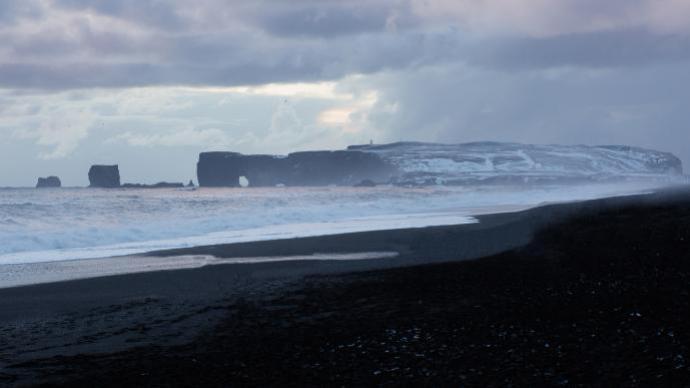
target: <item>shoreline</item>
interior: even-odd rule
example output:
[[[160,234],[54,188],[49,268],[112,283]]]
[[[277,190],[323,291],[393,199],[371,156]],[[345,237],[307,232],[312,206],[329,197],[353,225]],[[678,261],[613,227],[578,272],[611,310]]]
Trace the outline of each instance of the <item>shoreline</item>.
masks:
[[[431,188],[399,188],[385,187],[369,189],[342,188],[240,189],[203,190],[194,194],[166,191],[156,194],[143,190],[133,194],[120,194],[116,191],[96,190],[90,194],[65,191],[56,203],[54,196],[41,191],[29,197],[18,194],[3,197],[5,206],[19,206],[29,214],[40,211],[40,216],[26,219],[21,216],[0,220],[4,224],[0,238],[3,244],[0,260],[1,264],[39,263],[77,259],[90,259],[140,254],[157,250],[218,244],[304,237],[308,236],[467,223],[473,215],[500,213],[539,206],[550,201],[559,202],[591,199],[644,192],[666,185],[636,182],[627,182],[619,186],[606,183],[568,187],[549,185],[535,187],[487,186],[468,188],[435,187]],[[176,204],[174,211],[167,211],[170,201]],[[115,214],[110,210],[120,208],[124,211]],[[73,209],[71,203],[80,204]]]
[[[547,204],[519,211],[477,215],[477,223],[355,232],[350,233],[200,246],[146,252],[135,256],[143,258],[160,258],[180,256],[207,256],[219,259],[299,256],[319,254],[355,254],[365,252],[397,252],[397,257],[365,261],[315,261],[310,263],[302,260],[280,262],[215,264],[220,273],[228,267],[243,266],[251,269],[239,271],[245,273],[260,273],[266,277],[298,277],[316,274],[342,273],[453,261],[469,260],[493,255],[523,246],[529,243],[536,232],[570,217],[635,204],[655,204],[684,198],[690,194],[690,186],[680,186],[658,190],[650,193],[626,195],[597,199]],[[156,284],[159,278],[182,278],[197,271],[203,277],[209,266],[168,270],[126,273],[0,288],[0,323],[3,318],[3,295],[42,294],[50,294],[53,288],[61,290],[78,289],[90,284],[114,284],[140,278],[137,282]],[[131,293],[146,292],[153,288],[148,286],[138,290],[129,288]],[[103,258],[106,259],[125,259],[131,256]],[[231,269],[227,273],[236,272]]]
[[[539,252],[532,239],[573,218],[597,219],[601,213],[629,212],[630,207],[688,206],[690,190],[686,187],[649,194],[543,206],[521,212],[481,216],[481,222],[477,224],[356,233],[341,235],[200,247],[151,253],[151,258],[187,254],[202,255],[211,254],[217,257],[256,257],[321,253],[343,253],[357,251],[396,251],[398,257],[355,261],[304,261],[214,265],[199,268],[130,274],[0,289],[0,380],[14,384],[35,382],[53,376],[51,371],[78,364],[74,356],[81,354],[99,360],[99,354],[125,354],[136,358],[140,349],[174,348],[180,346],[191,346],[206,336],[215,336],[220,327],[228,322],[228,312],[240,305],[264,306],[308,287],[318,293],[333,294],[342,306],[325,301],[327,307],[344,313],[354,308],[339,290],[353,279],[358,282],[368,279],[387,279],[394,274],[405,273],[413,283],[427,284],[437,269],[472,268],[495,257],[525,250]],[[262,317],[273,323],[271,310],[261,310]],[[376,280],[370,287],[385,287],[388,281]],[[103,371],[109,373],[118,369],[110,365]],[[238,323],[251,326],[251,321],[242,320]],[[448,282],[449,289],[458,286]],[[251,333],[262,333],[255,327]],[[406,296],[414,287],[408,291],[400,290]]]
[[[467,219],[471,221],[454,224],[443,222],[437,225],[403,226],[392,228],[376,228],[369,230],[342,232],[331,231],[321,234],[293,237],[278,236],[274,238],[206,245],[202,244],[184,248],[171,248],[162,250],[146,251],[123,255],[86,257],[63,260],[35,261],[1,264],[0,268],[6,269],[0,276],[0,289],[28,286],[50,283],[124,275],[146,272],[192,269],[204,266],[204,260],[209,262],[213,259],[237,259],[259,257],[282,258],[289,262],[291,256],[302,256],[334,252],[338,253],[359,254],[369,251],[395,251],[406,246],[405,240],[423,230],[430,230],[432,234],[443,228],[460,228],[458,232],[476,233],[476,229],[483,230],[487,225],[491,228],[498,224],[515,222],[516,217],[543,217],[538,209],[563,206],[570,207],[574,204],[605,200],[615,200],[630,197],[646,196],[654,192],[623,194],[597,199],[564,201],[528,206],[522,205],[478,207],[470,214],[452,214],[444,217]],[[527,242],[524,233],[515,240],[508,231],[505,237],[497,236],[496,244],[508,250]],[[466,252],[460,248],[454,255],[463,259],[493,254],[496,250],[488,249]],[[398,243],[391,245],[370,242],[386,235],[393,235]],[[352,250],[350,246],[359,246],[366,241],[366,249]],[[469,224],[485,224],[478,228],[463,228]],[[525,224],[521,226],[533,230],[541,226]],[[192,256],[199,256],[195,263],[187,259]],[[169,260],[151,259],[158,256],[170,258]],[[408,218],[416,214],[402,216],[409,222]],[[404,256],[404,252],[398,252],[398,256]],[[503,239],[509,241],[505,245]]]

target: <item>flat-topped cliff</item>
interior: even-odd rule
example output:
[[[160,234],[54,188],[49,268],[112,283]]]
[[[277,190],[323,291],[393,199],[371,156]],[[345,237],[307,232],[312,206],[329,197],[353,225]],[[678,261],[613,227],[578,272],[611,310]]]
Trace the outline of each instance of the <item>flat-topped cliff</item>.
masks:
[[[207,187],[240,187],[240,177],[245,177],[249,185],[255,187],[283,185],[293,186],[353,185],[365,180],[371,180],[377,182],[387,182],[396,170],[376,154],[357,151],[340,150],[342,151],[313,151],[292,153],[286,156],[264,155],[247,155],[231,152],[209,152],[200,154],[197,171],[199,185]]]
[[[500,183],[513,184],[536,183],[598,182],[615,180],[652,179],[670,180],[681,179],[683,170],[680,159],[669,153],[627,146],[537,145],[510,143],[484,142],[460,144],[445,144],[410,142],[389,144],[349,146],[347,150],[298,152],[286,156],[264,155],[245,155],[233,152],[209,152],[201,154],[197,166],[199,186],[222,187],[238,187],[240,177],[245,177],[251,186],[273,186],[282,184],[290,186],[356,185],[365,181],[403,185],[447,185]]]
[[[670,153],[636,147],[616,145],[604,146],[570,145],[542,145],[494,142],[480,142],[460,144],[446,144],[411,142],[401,142],[392,144],[351,146],[347,149],[376,154],[399,170],[392,183],[403,184],[445,184],[504,183],[562,183],[584,181],[604,181],[638,179],[676,179],[682,176],[683,169],[680,159]]]

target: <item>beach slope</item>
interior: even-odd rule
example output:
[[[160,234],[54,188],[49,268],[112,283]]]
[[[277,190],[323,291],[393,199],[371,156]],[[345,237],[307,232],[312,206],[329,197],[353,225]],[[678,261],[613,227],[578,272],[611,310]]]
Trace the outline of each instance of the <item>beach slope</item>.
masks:
[[[678,190],[654,194],[550,206],[517,213],[484,217],[479,224],[198,248],[187,251],[161,252],[156,255],[211,254],[220,257],[394,250],[399,257],[368,261],[294,262],[212,266],[199,269],[119,276],[0,290],[3,315],[0,381],[10,385],[47,383],[59,386],[158,386],[297,385],[308,386],[382,384],[471,385],[497,386],[514,385],[684,385],[690,381],[690,325],[685,318],[690,312],[690,191]]]

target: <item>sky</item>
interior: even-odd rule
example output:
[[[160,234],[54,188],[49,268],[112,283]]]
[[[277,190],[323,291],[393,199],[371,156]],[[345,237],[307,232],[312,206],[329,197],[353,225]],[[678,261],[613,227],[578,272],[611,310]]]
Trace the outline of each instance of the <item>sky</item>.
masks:
[[[123,182],[194,181],[198,152],[213,150],[271,154],[313,149],[339,149],[351,144],[408,140],[458,143],[485,140],[531,143],[589,144],[626,144],[673,152],[690,167],[690,0],[266,0],[247,1],[219,0],[2,0],[0,6],[0,186],[33,186],[39,176],[58,175],[66,186],[85,186],[90,164],[119,164]]]

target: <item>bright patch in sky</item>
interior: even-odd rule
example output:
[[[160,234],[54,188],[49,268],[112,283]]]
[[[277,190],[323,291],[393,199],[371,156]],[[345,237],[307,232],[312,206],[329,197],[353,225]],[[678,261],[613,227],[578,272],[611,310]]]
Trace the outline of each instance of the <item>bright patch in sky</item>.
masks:
[[[0,130],[11,141],[27,141],[33,146],[27,151],[53,167],[68,163],[84,151],[128,148],[120,152],[93,152],[94,156],[83,163],[127,163],[128,153],[135,149],[161,153],[161,149],[170,149],[173,154],[185,154],[185,159],[192,166],[197,153],[207,150],[230,150],[248,153],[286,153],[301,149],[343,147],[352,142],[366,142],[372,135],[366,133],[370,124],[355,117],[364,117],[376,101],[376,92],[354,93],[339,91],[337,82],[317,82],[313,83],[273,84],[248,87],[154,87],[119,89],[100,89],[58,92],[46,94],[38,93],[18,94],[0,91],[3,107],[0,111]],[[52,168],[36,169],[36,175],[59,174],[67,184],[84,185],[86,176],[80,170],[72,175]],[[23,178],[23,173],[18,170],[13,185],[31,185],[34,177]],[[146,176],[163,174],[149,172],[133,179],[146,180]],[[189,179],[190,172],[176,180]],[[161,170],[168,165],[164,162],[159,162]]]

